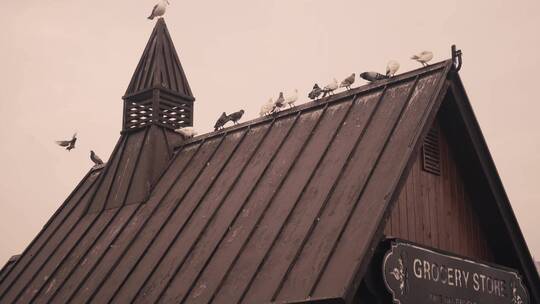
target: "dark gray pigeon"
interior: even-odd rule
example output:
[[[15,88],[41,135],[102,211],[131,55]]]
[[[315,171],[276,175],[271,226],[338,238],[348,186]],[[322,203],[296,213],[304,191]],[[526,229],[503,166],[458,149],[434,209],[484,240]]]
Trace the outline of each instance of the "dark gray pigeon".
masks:
[[[274,102],[274,106],[271,112],[274,113],[278,111],[285,106],[285,102],[284,93],[280,91],[278,99]]]
[[[315,84],[313,87],[312,91],[308,94],[308,97],[313,100],[317,99],[323,92],[323,91],[319,86],[318,84]]]
[[[77,133],[75,133],[72,137],[72,139],[70,140],[56,141],[56,145],[57,144],[62,147],[65,147],[66,149],[66,150],[70,151],[75,148],[75,144],[77,140]]]
[[[232,120],[235,125],[236,125],[239,120],[240,120],[244,113],[244,110],[240,110],[240,111],[229,114],[228,117],[231,122]]]
[[[224,111],[216,122],[214,127],[215,131],[222,129],[225,124],[229,121],[229,117]]]
[[[360,77],[368,81],[372,82],[389,78],[388,76],[375,72],[365,72],[360,74]]]
[[[97,156],[93,150],[91,150],[90,153],[90,157],[93,162],[94,162],[95,166],[98,166],[104,164],[104,162]]]

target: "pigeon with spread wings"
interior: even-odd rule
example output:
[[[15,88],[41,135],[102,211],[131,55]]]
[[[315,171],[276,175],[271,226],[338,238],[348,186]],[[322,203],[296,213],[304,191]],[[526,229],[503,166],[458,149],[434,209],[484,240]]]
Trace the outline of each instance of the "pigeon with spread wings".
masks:
[[[75,144],[77,140],[77,133],[75,133],[72,137],[72,139],[71,140],[67,140],[57,141],[56,142],[59,146],[67,148],[65,149],[69,151],[70,151],[75,148]]]

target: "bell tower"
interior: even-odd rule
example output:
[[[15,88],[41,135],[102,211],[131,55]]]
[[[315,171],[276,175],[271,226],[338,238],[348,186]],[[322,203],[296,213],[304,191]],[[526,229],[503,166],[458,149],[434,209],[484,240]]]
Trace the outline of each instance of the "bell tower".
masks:
[[[160,18],[157,22],[124,96],[123,132],[133,131],[153,125],[164,127],[172,130],[193,125],[193,104],[195,100],[167,28],[164,18]]]

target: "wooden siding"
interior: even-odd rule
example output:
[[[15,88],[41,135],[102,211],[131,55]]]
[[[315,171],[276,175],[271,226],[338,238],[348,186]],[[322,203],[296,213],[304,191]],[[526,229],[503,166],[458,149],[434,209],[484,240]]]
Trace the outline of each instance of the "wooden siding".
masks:
[[[385,235],[400,238],[421,244],[472,258],[493,262],[492,254],[487,243],[487,239],[478,222],[478,218],[472,207],[473,202],[464,187],[464,183],[460,175],[461,170],[456,162],[443,129],[440,133],[441,171],[440,177],[422,169],[422,153],[419,153],[406,181],[396,202],[386,225]]]

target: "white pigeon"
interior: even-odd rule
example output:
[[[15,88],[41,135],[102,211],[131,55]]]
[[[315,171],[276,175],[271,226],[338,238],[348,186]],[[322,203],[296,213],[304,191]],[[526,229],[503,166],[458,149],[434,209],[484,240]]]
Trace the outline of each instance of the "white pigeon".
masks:
[[[400,67],[400,63],[394,60],[390,60],[387,65],[386,72],[386,76],[392,77],[396,74]]]
[[[167,5],[170,4],[168,0],[160,0],[160,2],[154,6],[154,7],[151,14],[148,18],[148,19],[152,20],[156,17],[160,17],[164,15],[165,14]]]
[[[413,56],[410,58],[419,62],[424,66],[425,66],[429,65],[426,63],[433,59],[434,55],[433,52],[427,51],[423,51]]]
[[[260,110],[260,114],[259,112],[260,117],[261,117],[265,116],[269,114],[273,111],[274,107],[274,103],[273,98],[271,98],[266,102],[268,103],[263,104],[263,105]]]
[[[285,100],[285,104],[289,105],[290,108],[294,107],[296,102],[298,99],[298,89],[295,89],[293,94],[286,97]]]
[[[333,91],[337,90],[339,86],[338,80],[337,82],[336,78],[333,78],[333,81],[327,85],[323,88],[324,93],[323,96],[324,98],[327,94],[329,95],[333,95]]]
[[[194,137],[199,133],[192,127],[186,127],[182,128],[179,128],[174,131],[180,134],[186,139]]]

